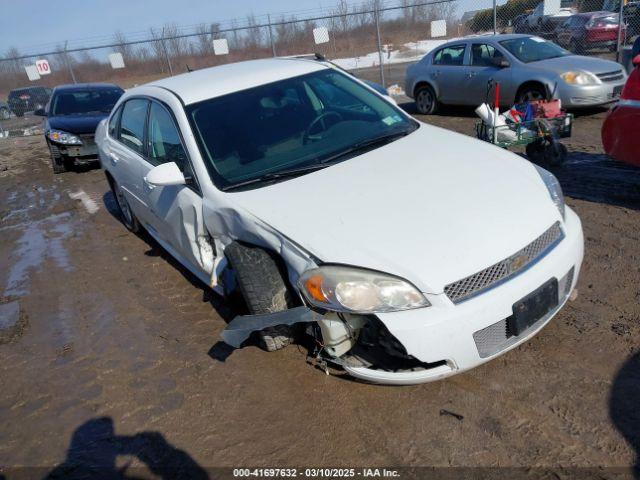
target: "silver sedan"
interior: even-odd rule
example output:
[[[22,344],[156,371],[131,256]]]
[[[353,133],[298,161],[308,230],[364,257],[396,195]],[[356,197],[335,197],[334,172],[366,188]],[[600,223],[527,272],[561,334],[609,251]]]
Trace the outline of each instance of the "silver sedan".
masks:
[[[505,35],[467,37],[451,41],[435,49],[418,62],[408,67],[406,74],[405,91],[410,97],[414,98],[419,112],[423,114],[433,114],[440,104],[476,106],[484,102],[487,96],[488,84],[492,81],[500,82],[501,91],[500,104],[506,106],[517,102],[545,98],[560,98],[564,108],[591,107],[610,103],[618,99],[627,76],[622,66],[615,62],[598,58],[575,55],[551,42],[535,36],[513,34]]]

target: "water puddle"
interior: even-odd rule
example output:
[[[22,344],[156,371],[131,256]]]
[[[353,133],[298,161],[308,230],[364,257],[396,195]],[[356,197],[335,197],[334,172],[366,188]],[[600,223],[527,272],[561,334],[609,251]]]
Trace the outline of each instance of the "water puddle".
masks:
[[[71,217],[70,213],[57,214],[42,220],[36,221],[26,225],[12,256],[14,260],[9,272],[7,283],[4,293],[5,296],[21,296],[29,294],[29,277],[33,271],[38,271],[47,259],[53,260],[56,266],[66,271],[71,271],[71,265],[64,241],[72,235],[73,228],[70,223]]]

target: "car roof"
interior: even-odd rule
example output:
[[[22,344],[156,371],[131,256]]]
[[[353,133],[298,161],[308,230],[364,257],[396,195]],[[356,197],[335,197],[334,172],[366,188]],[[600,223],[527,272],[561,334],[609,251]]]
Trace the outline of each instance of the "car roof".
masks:
[[[585,12],[576,14],[573,16],[583,17],[604,16],[608,16],[615,15],[618,13],[607,11],[594,11],[590,12]]]
[[[471,35],[454,39],[444,44],[443,44],[432,51],[436,51],[446,46],[469,42],[485,41],[490,42],[498,42],[500,41],[521,38],[533,37],[535,35],[525,34],[480,34],[478,35]]]
[[[167,89],[179,96],[185,105],[196,103],[208,99],[266,84],[330,68],[325,64],[315,60],[291,58],[272,58],[232,63],[194,71],[155,81],[145,85]],[[135,93],[135,89],[131,89],[130,93]]]
[[[79,83],[77,84],[67,84],[56,86],[55,89],[56,92],[69,92],[76,91],[97,90],[118,88],[122,88],[114,84],[106,83]]]

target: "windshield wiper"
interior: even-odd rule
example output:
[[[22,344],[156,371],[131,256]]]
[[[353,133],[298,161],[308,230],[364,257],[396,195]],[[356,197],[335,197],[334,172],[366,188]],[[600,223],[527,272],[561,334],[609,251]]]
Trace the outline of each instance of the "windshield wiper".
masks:
[[[303,167],[281,170],[283,171],[270,172],[257,177],[236,183],[228,186],[222,187],[222,191],[229,191],[240,187],[257,183],[262,183],[278,179],[294,177],[306,173],[322,169],[330,166],[332,164],[328,162],[324,162],[320,163],[315,163]]]
[[[373,147],[386,144],[398,138],[406,136],[414,130],[410,130],[404,130],[397,132],[386,134],[359,142],[342,151],[321,160],[320,163],[323,164],[343,158],[348,155]]]

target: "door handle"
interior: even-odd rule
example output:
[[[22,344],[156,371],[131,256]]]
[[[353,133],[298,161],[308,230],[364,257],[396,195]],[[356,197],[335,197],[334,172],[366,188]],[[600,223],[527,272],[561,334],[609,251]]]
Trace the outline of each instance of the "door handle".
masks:
[[[477,74],[477,72],[471,72],[469,73],[468,74],[468,78],[472,78],[476,76]]]
[[[115,165],[117,164],[119,160],[120,160],[118,156],[112,153],[110,153],[109,156],[112,164]]]

